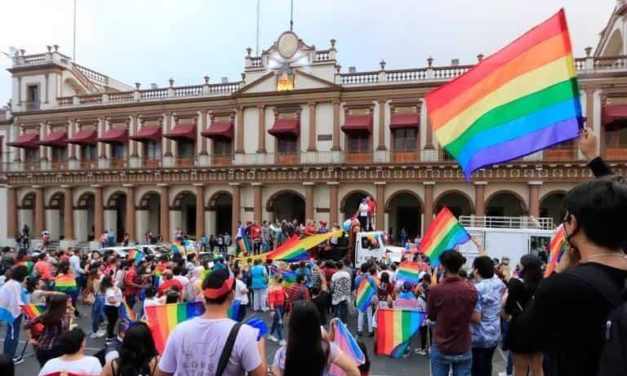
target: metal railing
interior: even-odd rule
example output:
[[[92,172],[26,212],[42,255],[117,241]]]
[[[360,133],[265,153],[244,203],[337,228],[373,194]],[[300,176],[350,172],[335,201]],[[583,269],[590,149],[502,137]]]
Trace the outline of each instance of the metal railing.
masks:
[[[460,216],[459,221],[462,226],[469,227],[497,228],[516,229],[534,229],[553,230],[555,227],[553,218],[547,217],[542,217],[536,218],[532,216],[509,217],[507,216],[476,216]]]

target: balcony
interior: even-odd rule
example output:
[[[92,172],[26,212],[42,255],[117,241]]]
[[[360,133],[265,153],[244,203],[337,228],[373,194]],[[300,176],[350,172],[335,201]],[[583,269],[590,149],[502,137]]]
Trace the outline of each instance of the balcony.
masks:
[[[345,159],[344,163],[349,164],[367,164],[372,163],[373,159],[373,153],[369,152],[354,152],[348,151],[345,155]]]
[[[395,163],[415,163],[419,161],[419,154],[415,151],[393,151],[392,154],[392,162]]]
[[[571,145],[566,145],[562,146],[556,146],[549,149],[543,151],[543,161],[573,161],[578,159],[578,147]]]
[[[156,168],[161,167],[161,159],[147,158],[143,158],[145,159],[141,159],[141,166],[145,168]]]
[[[212,155],[210,161],[211,165],[214,166],[228,166],[232,165],[234,157],[231,153],[226,155]]]
[[[627,145],[618,146],[614,145],[612,146],[606,146],[605,151],[605,158],[608,160],[624,161],[627,160]]]
[[[39,110],[41,106],[41,105],[40,101],[24,101],[26,102],[22,102],[22,107],[23,107],[25,111],[30,111]]]
[[[300,154],[298,153],[277,153],[275,156],[275,163],[278,165],[295,165],[299,164],[300,160]]]
[[[175,158],[175,165],[176,167],[187,168],[194,167],[195,165],[195,159],[192,157],[177,157],[179,158]]]

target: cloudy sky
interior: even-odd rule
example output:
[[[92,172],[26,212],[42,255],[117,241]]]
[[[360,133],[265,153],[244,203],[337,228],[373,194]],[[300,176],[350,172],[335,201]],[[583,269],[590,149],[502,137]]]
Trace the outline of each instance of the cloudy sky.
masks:
[[[424,66],[427,57],[432,56],[435,64],[446,65],[453,58],[459,58],[462,64],[475,62],[478,53],[490,54],[564,6],[566,11],[576,56],[582,56],[585,46],[596,46],[598,35],[608,20],[617,0],[307,0],[294,0],[294,30],[306,43],[316,45],[319,49],[328,48],[330,38],[337,39],[338,58],[342,67],[355,66],[361,71],[377,69],[379,60],[386,59],[389,69]],[[243,59],[246,47],[255,48],[256,12],[257,0],[78,0],[76,55],[77,62],[127,83],[141,82],[144,88],[153,82],[164,87],[171,76],[176,79],[176,85],[201,84],[203,75],[209,75],[214,83],[224,76],[236,81],[243,69]],[[72,56],[72,34],[73,0],[2,0],[0,24],[0,51],[8,51],[10,46],[25,49],[27,54],[44,52],[46,45],[59,44],[63,53]],[[260,0],[260,49],[267,48],[281,32],[289,28],[290,0]],[[0,53],[0,104],[6,103],[10,96],[9,59]]]

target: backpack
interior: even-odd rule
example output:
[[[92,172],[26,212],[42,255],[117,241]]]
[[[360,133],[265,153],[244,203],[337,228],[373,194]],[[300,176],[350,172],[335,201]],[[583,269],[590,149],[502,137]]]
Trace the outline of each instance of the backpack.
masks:
[[[610,376],[627,375],[627,278],[625,284],[621,291],[607,273],[600,273],[596,270],[591,268],[581,268],[583,275],[574,275],[590,284],[602,294],[614,307],[610,311],[605,326],[603,348],[599,360],[599,366],[597,372],[597,376]]]

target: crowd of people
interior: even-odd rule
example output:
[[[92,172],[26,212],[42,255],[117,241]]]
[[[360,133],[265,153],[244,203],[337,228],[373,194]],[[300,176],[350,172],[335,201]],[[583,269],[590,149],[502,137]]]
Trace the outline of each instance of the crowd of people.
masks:
[[[4,248],[0,262],[0,320],[8,323],[0,366],[1,375],[12,375],[15,365],[24,361],[18,350],[19,339],[24,335],[41,368],[39,375],[74,373],[84,375],[267,375],[329,375],[335,368],[350,376],[368,375],[371,355],[379,352],[376,346],[368,348],[365,338],[378,336],[377,310],[384,308],[415,309],[426,312],[426,319],[403,356],[429,356],[432,375],[493,375],[494,354],[500,346],[506,355],[504,375],[617,375],[626,373],[622,342],[626,339],[623,289],[627,276],[627,236],[621,218],[627,210],[627,184],[592,153],[591,141],[585,133],[580,144],[598,178],[575,187],[566,195],[563,228],[567,247],[553,275],[544,277],[545,257],[535,252],[522,257],[514,268],[509,261],[490,258],[490,249],[482,249],[469,268],[464,255],[453,249],[443,252],[436,261],[416,252],[407,252],[402,259],[415,262],[421,270],[419,283],[411,283],[398,277],[398,264],[385,259],[367,261],[354,268],[350,257],[336,261],[314,259],[290,263],[252,257],[219,256],[211,262],[200,258],[197,252],[125,257],[78,249],[33,251]],[[203,302],[204,314],[176,325],[160,355],[148,324],[131,318],[128,308],[142,318],[145,307],[182,302]],[[289,236],[326,228],[326,223],[296,226],[281,222],[280,239],[263,230],[278,225],[265,222],[259,226],[259,253],[272,248]],[[349,324],[367,360],[360,365],[331,340],[335,318]],[[377,291],[365,309],[355,309],[355,290],[365,278]],[[86,335],[92,338],[106,337],[106,346],[93,356],[85,354]],[[268,334],[243,322],[252,315],[264,316],[270,320]],[[42,314],[34,317],[23,314],[25,305],[46,306]],[[252,235],[256,224],[248,223],[236,237]],[[267,357],[266,340],[279,344],[273,356]],[[91,316],[91,328],[81,328],[76,318]],[[238,317],[227,316],[235,300],[239,303]]]

